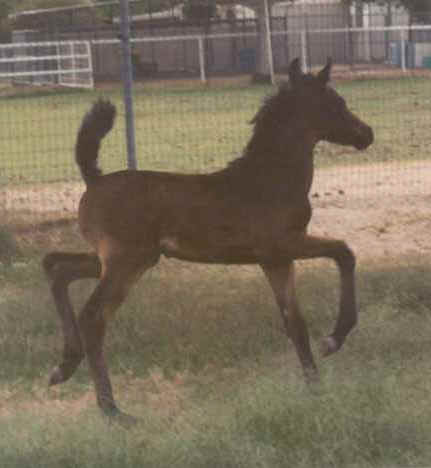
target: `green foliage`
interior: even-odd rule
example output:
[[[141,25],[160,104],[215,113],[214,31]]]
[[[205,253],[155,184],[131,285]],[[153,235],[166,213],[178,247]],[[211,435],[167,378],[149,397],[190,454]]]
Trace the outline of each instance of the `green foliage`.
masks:
[[[12,9],[12,2],[9,0],[0,0],[0,20],[6,19]]]
[[[185,17],[189,20],[199,22],[203,22],[208,21],[216,15],[216,0],[187,0],[184,4],[183,9],[183,13]]]
[[[2,33],[6,32],[10,30],[9,17],[9,15],[12,11],[12,2],[9,0],[0,0],[0,33]]]
[[[368,3],[382,5],[391,5],[395,7],[403,7],[411,13],[411,14],[416,16],[425,14],[426,15],[431,14],[431,2],[428,0],[359,0],[359,2],[364,3]],[[358,0],[343,0],[344,2],[349,4],[358,3]]]
[[[404,7],[409,10],[415,21],[422,22],[428,24],[431,22],[431,2],[428,0],[401,0]]]

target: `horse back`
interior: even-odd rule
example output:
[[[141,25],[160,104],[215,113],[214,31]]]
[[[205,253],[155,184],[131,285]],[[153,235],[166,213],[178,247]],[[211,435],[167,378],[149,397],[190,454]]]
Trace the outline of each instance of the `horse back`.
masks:
[[[145,171],[121,171],[100,177],[96,183],[88,187],[81,200],[79,211],[79,223],[84,237],[97,248],[97,244],[104,238],[113,239],[124,246],[161,251],[167,255],[194,261],[233,263],[254,263],[259,252],[269,244],[292,231],[304,232],[311,215],[308,200],[298,201],[260,199],[258,193],[251,197],[241,190],[241,184],[215,173],[193,175]]]

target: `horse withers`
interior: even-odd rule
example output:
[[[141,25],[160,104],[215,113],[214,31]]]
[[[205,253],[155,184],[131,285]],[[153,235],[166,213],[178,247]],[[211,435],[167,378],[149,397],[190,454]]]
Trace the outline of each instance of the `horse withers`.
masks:
[[[310,345],[307,327],[299,308],[295,292],[294,260],[324,257],[333,259],[339,268],[341,279],[341,293],[338,317],[333,333],[323,341],[323,354],[328,355],[338,350],[357,320],[354,277],[355,257],[345,241],[308,235],[307,228],[312,212],[308,196],[313,177],[313,148],[322,140],[363,150],[373,142],[373,130],[349,110],[343,98],[329,85],[331,61],[318,74],[303,74],[297,58],[288,66],[289,81],[280,85],[277,92],[265,101],[253,119],[252,135],[241,156],[219,171],[206,174],[187,175],[179,173],[125,170],[104,175],[96,164],[102,139],[112,128],[116,114],[115,107],[107,100],[98,100],[85,117],[78,132],[76,147],[76,160],[87,187],[79,206],[79,223],[82,234],[93,248],[93,253],[52,252],[44,258],[44,267],[49,277],[56,306],[63,327],[64,341],[63,359],[50,376],[50,384],[58,384],[70,378],[86,355],[95,385],[98,404],[104,413],[128,421],[128,416],[119,411],[115,402],[103,350],[107,323],[124,300],[132,284],[147,270],[156,264],[162,255],[188,261],[223,264],[257,264],[261,266],[271,286],[282,315],[288,335],[292,340],[306,376],[312,378],[317,372]],[[79,315],[75,317],[68,292],[70,282],[84,278],[98,278],[98,283]]]

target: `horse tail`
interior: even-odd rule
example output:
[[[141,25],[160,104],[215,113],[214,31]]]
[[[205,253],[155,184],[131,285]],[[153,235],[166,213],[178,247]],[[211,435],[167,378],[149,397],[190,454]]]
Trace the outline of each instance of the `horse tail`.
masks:
[[[75,150],[75,158],[85,182],[88,185],[96,180],[103,174],[98,166],[97,162],[101,141],[112,128],[114,123],[116,112],[116,107],[108,100],[100,99],[95,102],[90,110],[84,117],[78,132]]]

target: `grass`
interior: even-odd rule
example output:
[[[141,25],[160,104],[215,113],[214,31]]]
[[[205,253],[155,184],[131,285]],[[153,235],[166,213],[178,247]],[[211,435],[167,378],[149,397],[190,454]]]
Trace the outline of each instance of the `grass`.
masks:
[[[431,328],[430,301],[431,268],[422,262],[404,262],[387,269],[358,269],[360,324],[339,353],[327,360],[318,359],[322,382],[312,389],[305,387],[293,348],[286,339],[273,299],[260,271],[251,267],[209,267],[172,261],[161,263],[138,284],[110,330],[107,349],[117,398],[123,408],[141,418],[141,424],[129,432],[106,423],[96,409],[88,368],[84,365],[67,385],[46,390],[47,377],[60,356],[61,336],[49,292],[36,256],[28,256],[26,261],[0,271],[0,355],[4,357],[0,371],[0,427],[0,465],[7,468],[106,467],[299,467],[414,467],[431,465],[431,425],[429,365]],[[338,280],[335,270],[324,261],[300,268],[299,295],[310,326],[313,346],[334,326]],[[74,304],[81,305],[92,286],[84,282],[72,286]]]
[[[17,244],[12,233],[7,229],[4,226],[0,226],[0,262],[10,265],[13,260],[17,257],[19,253],[19,249]]]
[[[40,268],[40,256],[53,243],[81,249],[75,230],[64,228],[64,233],[38,232],[36,244],[22,248],[19,256],[9,254],[16,246],[6,230],[0,236],[6,262],[0,265],[0,458],[1,468],[99,468],[172,467],[177,468],[344,467],[355,468],[431,466],[431,425],[429,363],[431,352],[431,269],[424,259],[401,260],[392,266],[359,266],[358,277],[360,323],[341,351],[327,360],[317,359],[322,382],[311,389],[305,385],[293,347],[286,338],[270,289],[257,268],[193,265],[171,260],[162,263],[146,275],[129,297],[109,331],[107,353],[117,399],[123,409],[140,417],[142,424],[129,431],[108,424],[98,413],[87,367],[85,363],[68,383],[48,390],[46,386],[49,373],[61,355],[61,334],[48,286]],[[249,121],[270,87],[160,89],[136,86],[135,103],[138,155],[141,167],[166,170],[203,171],[219,168],[240,153],[250,133]],[[76,130],[85,112],[100,92],[48,92],[2,98],[0,138],[0,175],[2,183],[17,184],[79,179],[72,158]],[[419,78],[385,80],[345,81],[334,83],[351,107],[376,129],[376,143],[365,153],[323,144],[316,149],[318,166],[426,158],[429,151],[429,81]],[[327,262],[310,262],[300,268],[299,293],[316,353],[319,341],[335,324],[338,278],[333,267]],[[102,165],[106,171],[122,168],[125,160],[124,125],[121,113],[118,124],[104,145]],[[70,290],[78,310],[95,284],[90,281],[74,284]],[[121,110],[121,96],[107,88],[102,94],[114,100]]]
[[[187,86],[164,88],[154,88],[144,85],[136,85],[134,97],[137,153],[140,168],[186,171],[207,171],[219,168],[240,155],[250,135],[251,128],[248,124],[266,95],[272,91],[270,87],[260,86],[208,88]],[[106,172],[123,168],[126,164],[122,99],[119,91],[107,88],[101,91],[24,93],[2,98],[0,138],[0,171],[3,181],[13,184],[78,179],[78,173],[73,161],[73,149],[77,130],[83,115],[99,95],[111,98],[121,110],[114,131],[107,138],[103,151],[102,164]],[[396,79],[376,79],[335,82],[335,86],[346,99],[351,108],[375,128],[376,142],[370,149],[363,153],[347,148],[324,144],[318,145],[316,162],[320,166],[428,158],[430,138],[429,126],[430,84],[427,78],[408,77]]]

